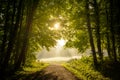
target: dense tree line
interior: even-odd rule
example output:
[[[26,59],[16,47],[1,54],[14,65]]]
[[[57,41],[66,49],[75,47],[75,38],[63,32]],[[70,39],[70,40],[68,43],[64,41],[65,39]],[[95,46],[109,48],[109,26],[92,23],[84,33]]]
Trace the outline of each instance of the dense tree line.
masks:
[[[69,36],[70,38],[68,40],[67,46],[69,47],[73,47],[78,48],[79,52],[80,51],[82,50],[79,50],[85,48],[85,51],[90,46],[91,48],[94,64],[97,65],[99,60],[102,62],[103,61],[104,53],[105,55],[104,50],[107,50],[107,52],[109,59],[115,62],[119,61],[119,41],[120,38],[119,37],[120,28],[119,25],[119,10],[118,6],[120,2],[117,0],[84,0],[86,1],[80,0],[75,0],[73,1],[69,0],[69,4],[70,2],[72,7],[69,10],[72,12],[70,13],[75,13],[70,15],[70,22],[72,22],[71,26],[74,28],[75,33],[73,33],[71,34],[75,36],[73,37]],[[77,34],[81,32],[81,31],[84,32],[84,34]],[[89,35],[85,35],[85,33],[89,33],[87,34]],[[84,35],[84,38],[80,35]],[[88,42],[87,40],[89,40],[89,44]],[[70,25],[69,28],[71,28]],[[73,39],[74,38],[74,41]]]
[[[47,25],[51,25],[50,24],[46,24],[47,22],[50,23],[54,21],[55,19],[55,18],[51,20],[47,21],[50,17],[51,16],[48,11],[53,12],[55,12],[55,13],[52,14],[56,14],[57,12],[53,11],[56,10],[53,5],[49,3],[51,3],[51,1],[37,0],[0,0],[0,73],[4,75],[6,72],[7,71],[13,72],[17,70],[23,66],[30,61],[35,59],[35,54],[34,56],[33,52],[45,47],[45,48],[49,49],[49,47],[54,46],[56,42],[55,40],[58,39],[58,34],[57,36],[58,31],[53,30],[52,32]],[[52,10],[50,9],[52,8],[54,10]],[[55,3],[60,3],[58,2],[57,2]],[[52,1],[55,2],[54,0]],[[38,5],[39,3],[39,7]],[[56,6],[58,6],[57,4]],[[48,8],[49,6],[50,8]]]
[[[71,16],[74,17],[71,19],[76,21],[72,22],[75,24],[71,26],[75,27],[74,28],[75,31],[77,31],[73,34],[77,40],[71,40],[74,39],[70,37],[68,44],[68,46],[73,46],[79,49],[79,48],[87,46],[89,46],[91,47],[92,55],[94,63],[97,67],[97,65],[99,61],[102,62],[104,57],[104,50],[107,50],[107,52],[109,59],[115,62],[119,61],[119,42],[119,35],[120,29],[119,24],[119,10],[118,6],[120,2],[117,0],[106,0],[108,1],[102,0],[84,0],[86,1],[80,0],[81,1],[76,0],[72,2],[73,7],[74,6],[71,11],[73,10],[75,15],[72,14]],[[84,37],[80,37],[80,33],[78,37],[77,33],[79,32],[81,31],[85,32],[84,34],[81,34],[82,35],[86,36],[86,38],[84,38],[84,40],[80,39]],[[85,34],[87,32],[88,34],[88,38]],[[87,39],[89,40],[89,44],[86,40]],[[76,47],[76,43],[80,45],[77,45]],[[80,44],[78,43],[83,42]],[[79,40],[79,42],[76,41]],[[76,8],[76,12],[75,10]],[[89,47],[85,47],[87,48]]]
[[[87,16],[89,19],[91,15],[90,14],[90,8],[87,6],[91,6],[93,7],[94,15],[95,26],[95,30],[96,34],[95,32],[96,38],[97,40],[96,41],[98,50],[97,51],[99,55],[101,61],[103,60],[103,56],[104,52],[103,54],[102,49],[106,49],[109,57],[111,59],[109,60],[114,60],[115,62],[118,61],[119,57],[118,59],[119,55],[119,49],[118,49],[120,44],[119,43],[119,36],[118,36],[120,31],[118,29],[120,28],[119,26],[119,22],[120,20],[118,19],[119,17],[119,7],[118,9],[119,1],[117,0],[109,0],[105,1],[103,0],[99,1],[95,0],[92,1],[92,0],[88,1],[86,1],[86,11],[89,11],[87,14]],[[87,21],[88,26],[90,26],[91,24],[89,23],[93,21]],[[91,44],[91,47],[94,48],[94,44]],[[94,52],[95,59],[93,60],[96,60],[95,55],[96,55]],[[104,45],[104,48],[102,48],[102,45]],[[92,40],[91,43],[93,43]],[[92,50],[93,52],[95,51],[93,50]],[[89,33],[90,35],[90,30]],[[117,20],[117,24],[116,22]]]
[[[19,68],[20,66],[25,64],[25,60],[28,46],[29,34],[31,30],[32,20],[34,13],[35,10],[37,6],[38,0],[20,0],[0,0],[0,31],[0,62],[0,70],[1,72],[5,72],[7,70],[12,69],[10,70],[15,70]]]
[[[99,56],[99,60],[102,61],[104,56],[103,50],[106,49],[108,54],[108,57],[115,62],[119,61],[120,55],[120,17],[119,12],[120,14],[119,5],[120,4],[119,0],[50,0],[46,1],[42,0],[0,0],[0,71],[3,72],[10,70],[16,70],[20,68],[22,66],[24,66],[28,58],[27,56],[34,56],[31,53],[40,48],[47,47],[45,48],[49,49],[49,47],[54,46],[56,41],[60,37],[66,38],[68,41],[66,45],[68,47],[74,47],[78,49],[80,51],[84,51],[90,47],[91,47],[93,59],[93,60],[96,66],[98,62],[98,57],[96,56]],[[65,27],[60,30],[57,30],[59,31],[49,29],[53,24],[56,21],[61,21],[61,26]]]

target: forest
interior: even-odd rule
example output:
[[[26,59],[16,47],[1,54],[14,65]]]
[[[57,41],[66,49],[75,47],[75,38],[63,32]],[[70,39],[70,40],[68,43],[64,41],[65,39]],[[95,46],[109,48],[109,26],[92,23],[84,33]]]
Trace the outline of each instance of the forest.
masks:
[[[36,58],[34,53],[41,50],[45,47],[49,52],[49,48],[53,47],[57,44],[56,40],[58,40],[62,38],[66,40],[67,40],[65,47],[72,48],[76,48],[79,52],[83,53],[88,49],[92,50],[89,57],[83,57],[82,59],[78,60],[72,60],[64,64],[63,66],[71,72],[78,76],[79,79],[84,80],[119,80],[120,76],[120,7],[119,9],[120,1],[118,0],[0,0],[0,76],[3,76],[1,80],[27,80],[25,79],[11,79],[13,78],[6,79],[6,77],[8,77],[12,75],[16,75],[16,72],[19,71],[23,70],[24,67],[36,66],[43,67],[50,65],[42,62],[33,64],[33,66],[31,63],[35,62]],[[31,80],[68,80],[66,79],[46,79],[42,78],[44,79],[28,79]],[[108,51],[106,52],[108,53],[104,53],[104,50]],[[97,75],[101,75],[102,73],[102,77]],[[60,26],[58,30],[58,25]],[[85,67],[84,71],[82,69]],[[74,80],[72,79],[67,79],[70,80]],[[103,55],[107,54],[107,56]]]

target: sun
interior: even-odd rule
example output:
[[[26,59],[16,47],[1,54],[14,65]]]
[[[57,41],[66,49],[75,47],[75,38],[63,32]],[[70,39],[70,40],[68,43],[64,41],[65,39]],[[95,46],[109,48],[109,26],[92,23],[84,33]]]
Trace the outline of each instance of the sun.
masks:
[[[62,39],[58,40],[57,41],[57,46],[60,46],[61,47],[65,45],[66,44],[66,40]]]
[[[53,27],[49,27],[50,30],[59,30],[60,28],[60,22],[55,22],[57,23],[54,23]]]
[[[54,24],[54,27],[56,30],[59,29],[60,25],[60,23],[58,22]]]

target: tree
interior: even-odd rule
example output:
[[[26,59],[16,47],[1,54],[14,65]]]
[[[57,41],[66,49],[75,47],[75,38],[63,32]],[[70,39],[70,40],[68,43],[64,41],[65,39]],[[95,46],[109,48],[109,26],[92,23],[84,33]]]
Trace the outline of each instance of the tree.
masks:
[[[15,69],[19,69],[20,66],[21,68],[21,63],[23,67],[24,66],[26,58],[27,50],[28,46],[29,36],[31,30],[33,17],[35,11],[37,6],[37,4],[39,0],[33,0],[35,1],[32,0],[28,2],[27,6],[27,10],[26,13],[27,11],[26,16],[27,14],[26,19],[26,25],[24,34],[26,34],[22,37],[24,37],[22,47],[21,52],[19,56],[16,64],[15,65]]]
[[[117,61],[117,57],[115,43],[116,45],[115,38],[115,34],[113,21],[114,17],[112,16],[116,14],[113,14],[113,9],[114,7],[113,2],[114,4],[113,0],[110,0],[110,29],[111,35],[112,47],[112,51],[115,63]]]
[[[99,16],[100,12],[99,14],[99,8],[98,4],[96,0],[93,0],[93,4],[95,17],[95,22],[96,34],[97,44],[98,52],[101,62],[103,59],[103,54],[101,50],[101,42],[100,29],[100,17],[99,19],[100,15]]]
[[[94,43],[93,39],[91,26],[90,22],[90,18],[89,7],[89,2],[90,1],[86,0],[86,18],[87,22],[86,20],[87,23],[88,31],[90,44],[92,52],[93,58],[93,60],[96,67],[97,64],[97,59],[95,49]]]

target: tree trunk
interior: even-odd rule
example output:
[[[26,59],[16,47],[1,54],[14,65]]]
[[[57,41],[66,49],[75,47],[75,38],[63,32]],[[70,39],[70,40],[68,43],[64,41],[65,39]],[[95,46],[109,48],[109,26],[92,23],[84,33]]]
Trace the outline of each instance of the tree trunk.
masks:
[[[95,15],[95,21],[96,27],[95,25],[96,29],[96,35],[97,43],[98,53],[101,61],[103,61],[103,54],[101,48],[101,42],[100,29],[100,18],[99,11],[98,2],[97,4],[96,0],[93,0],[94,11]]]
[[[2,66],[2,68],[6,69],[7,65],[8,66],[11,54],[15,43],[17,31],[18,31],[20,19],[21,11],[22,6],[21,8],[23,0],[20,0],[17,10],[18,10],[17,13],[15,26],[14,26],[13,30],[11,30],[9,37],[9,41],[7,49],[4,60]]]
[[[95,49],[94,43],[93,39],[91,26],[90,21],[90,17],[89,6],[89,2],[90,1],[86,0],[86,17],[88,30],[89,38],[91,48],[92,52],[93,59],[95,67],[96,65],[97,67],[97,59]]]
[[[25,63],[28,46],[29,40],[29,35],[32,27],[32,23],[33,17],[35,11],[39,0],[34,0],[36,1],[31,0],[31,2],[30,0],[27,6],[27,13],[26,24],[25,33],[24,31],[25,35],[22,37],[24,37],[23,41],[22,48],[20,55],[17,62],[15,66],[15,69],[18,69],[22,64],[22,67]]]
[[[3,63],[4,57],[6,56],[4,56],[6,51],[7,43],[8,31],[9,25],[8,20],[9,22],[9,14],[10,6],[10,2],[9,0],[6,7],[5,16],[5,21],[3,31],[4,33],[2,39],[2,43],[0,47],[0,65],[4,64]]]
[[[15,65],[16,64],[20,54],[22,48],[23,34],[24,34],[23,31],[24,31],[23,22],[22,20],[24,19],[23,16],[25,7],[25,3],[24,5],[23,3],[22,8],[20,20],[20,24],[18,32],[16,39],[17,40],[16,43],[15,48],[14,61],[14,67]]]
[[[106,17],[106,35],[107,45],[106,43],[107,47],[107,50],[108,56],[111,60],[112,59],[111,52],[110,40],[109,27],[109,16],[108,12],[109,14],[108,9],[108,7],[109,6],[105,5],[105,9]],[[104,0],[105,4],[106,4],[108,4],[106,0]]]
[[[113,21],[114,23],[113,16],[114,16],[113,11],[114,7],[113,9],[114,5],[113,7],[113,0],[110,0],[110,29],[111,35],[112,47],[112,51],[115,63],[117,61],[117,57],[115,43],[115,33],[114,28],[113,25],[114,27]]]
[[[106,34],[107,42],[107,48],[108,56],[111,60],[112,58],[111,54],[110,50],[111,52],[110,48],[110,44],[109,33]]]

